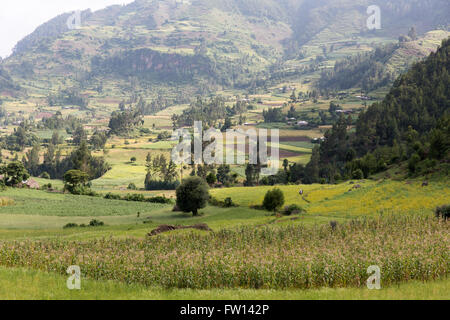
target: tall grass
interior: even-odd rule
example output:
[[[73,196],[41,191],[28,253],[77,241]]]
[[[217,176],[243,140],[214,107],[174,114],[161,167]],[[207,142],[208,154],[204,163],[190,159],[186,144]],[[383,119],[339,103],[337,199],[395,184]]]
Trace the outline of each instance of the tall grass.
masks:
[[[381,269],[383,286],[410,280],[425,280],[438,279],[448,275],[450,264],[449,222],[426,216],[388,216],[384,217],[360,219],[338,226],[334,229],[327,225],[310,227],[296,226],[251,228],[245,227],[204,235],[193,232],[188,234],[174,234],[141,240],[135,239],[107,239],[84,242],[73,242],[58,240],[34,241],[0,241],[0,264],[9,267],[25,267],[64,274],[69,265],[80,265],[83,275],[93,279],[105,279],[154,286],[201,289],[222,288],[283,289],[287,288],[358,287],[364,286],[367,278],[366,269],[371,265],[378,265]]]

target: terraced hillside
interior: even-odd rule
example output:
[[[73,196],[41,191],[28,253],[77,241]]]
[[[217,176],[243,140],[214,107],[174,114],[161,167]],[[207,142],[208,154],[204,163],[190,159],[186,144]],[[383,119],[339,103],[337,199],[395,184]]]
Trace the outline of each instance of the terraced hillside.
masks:
[[[84,96],[99,98],[92,103],[97,107],[102,99],[127,96],[138,93],[151,97],[162,93],[179,103],[185,103],[190,95],[214,92],[223,88],[247,88],[258,85],[261,80],[284,77],[291,72],[304,72],[316,59],[329,61],[317,67],[332,66],[336,58],[370,50],[376,45],[397,40],[399,35],[408,33],[408,27],[415,26],[419,34],[448,25],[444,12],[449,12],[448,1],[437,0],[426,2],[411,0],[394,1],[342,0],[337,1],[275,0],[254,1],[244,0],[138,0],[126,6],[112,6],[96,12],[86,11],[81,13],[82,28],[69,30],[66,22],[71,13],[61,15],[44,24],[17,44],[13,55],[1,64],[17,84],[40,104],[45,103],[45,97],[61,88],[79,88]],[[367,6],[379,3],[383,16],[382,30],[367,31]],[[9,90],[12,82],[1,81],[0,93],[5,96],[17,96],[17,92]],[[412,55],[410,50],[404,55]]]

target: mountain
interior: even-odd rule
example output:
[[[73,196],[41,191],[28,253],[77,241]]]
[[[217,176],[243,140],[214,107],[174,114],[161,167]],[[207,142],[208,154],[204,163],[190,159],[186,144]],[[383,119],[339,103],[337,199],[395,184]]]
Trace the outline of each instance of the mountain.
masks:
[[[70,31],[66,22],[72,13],[62,14],[42,25],[16,45],[13,55],[3,62],[3,67],[17,83],[31,94],[39,97],[57,93],[59,89],[75,87],[93,97],[122,97],[137,93],[153,96],[163,93],[174,101],[185,102],[194,94],[206,94],[223,89],[236,87],[245,88],[262,79],[271,78],[271,73],[290,68],[286,62],[303,64],[302,59],[319,56],[323,45],[354,49],[379,41],[394,41],[414,25],[419,34],[449,24],[445,14],[450,8],[447,0],[420,1],[416,0],[277,0],[137,0],[126,6],[115,5],[96,12],[88,10],[81,12],[82,28]],[[366,28],[367,6],[379,4],[382,14],[382,29],[371,31]],[[344,55],[337,49],[336,54]]]

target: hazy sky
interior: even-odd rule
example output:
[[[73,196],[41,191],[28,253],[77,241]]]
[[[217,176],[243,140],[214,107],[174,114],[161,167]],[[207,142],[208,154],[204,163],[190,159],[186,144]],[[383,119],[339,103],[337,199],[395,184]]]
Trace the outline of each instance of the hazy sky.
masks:
[[[12,49],[19,40],[31,33],[41,24],[60,14],[76,10],[82,10],[90,8],[94,11],[113,4],[127,4],[133,2],[133,0],[2,0],[0,8],[0,56],[4,58],[10,54]]]

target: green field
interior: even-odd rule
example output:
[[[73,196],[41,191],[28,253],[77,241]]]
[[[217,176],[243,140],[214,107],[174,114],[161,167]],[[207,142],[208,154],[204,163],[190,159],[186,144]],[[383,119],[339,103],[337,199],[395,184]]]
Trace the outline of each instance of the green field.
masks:
[[[150,299],[230,298],[235,299],[428,299],[445,298],[448,281],[441,278],[448,275],[448,257],[445,249],[448,243],[448,223],[439,223],[433,216],[434,207],[445,204],[449,193],[449,183],[434,181],[424,190],[419,181],[404,182],[367,180],[336,185],[280,186],[286,196],[286,204],[299,204],[308,211],[300,216],[276,217],[272,213],[249,208],[250,205],[260,204],[265,193],[270,187],[214,189],[210,192],[220,200],[230,196],[240,207],[226,209],[209,206],[201,211],[201,216],[194,218],[189,214],[172,212],[172,205],[161,205],[28,190],[7,189],[0,195],[15,202],[0,208],[0,282],[3,288],[31,280],[31,287],[15,286],[17,290],[0,291],[0,298],[63,299],[119,299],[123,298]],[[86,285],[81,292],[66,292],[64,286],[65,267],[78,263],[86,273]],[[363,289],[366,266],[373,263],[380,264],[385,272],[383,280],[388,288],[375,292]],[[183,230],[163,234],[155,238],[148,238],[146,234],[161,224],[192,225],[205,222],[214,232]],[[105,222],[107,226],[63,229],[68,222],[88,224],[91,219],[98,219]],[[382,240],[377,248],[386,248],[361,255],[364,243],[376,243]],[[329,223],[333,220],[338,222],[338,234],[330,233]],[[359,259],[359,269],[355,269],[348,259]],[[323,258],[330,269],[323,274]],[[299,189],[304,189],[304,200],[298,193]],[[304,270],[310,263],[312,268],[309,273]],[[247,261],[240,268],[236,261]],[[434,251],[433,257],[429,255],[429,249]],[[422,288],[421,292],[413,292],[418,288]],[[44,287],[52,288],[45,293]],[[428,281],[422,283],[413,280]]]
[[[124,299],[141,300],[177,300],[181,299],[194,300],[348,300],[398,300],[416,300],[439,299],[445,300],[450,299],[448,290],[450,283],[448,279],[424,283],[415,281],[378,290],[358,289],[335,289],[303,290],[246,290],[242,289],[232,290],[217,289],[213,290],[166,289],[154,287],[147,287],[136,285],[127,285],[119,282],[109,281],[97,281],[82,279],[81,290],[72,291],[67,289],[66,284],[67,277],[34,270],[24,269],[0,268],[0,298],[11,300],[120,300]]]

